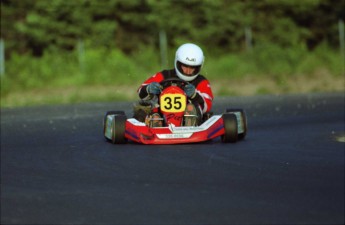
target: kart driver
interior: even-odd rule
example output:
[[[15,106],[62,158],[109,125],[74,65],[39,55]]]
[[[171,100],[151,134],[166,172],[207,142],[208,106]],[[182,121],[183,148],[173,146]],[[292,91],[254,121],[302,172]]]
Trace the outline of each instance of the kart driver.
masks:
[[[146,80],[138,89],[138,94],[141,100],[146,101],[152,99],[155,95],[159,95],[162,91],[159,83],[168,78],[178,78],[189,83],[183,88],[188,100],[187,106],[184,115],[190,115],[185,117],[183,126],[195,126],[201,123],[203,115],[211,110],[213,98],[213,94],[209,82],[200,72],[204,62],[204,57],[203,52],[199,46],[191,43],[187,43],[182,45],[177,49],[174,64],[175,69],[161,71]],[[153,127],[159,127],[163,125],[161,115],[158,113],[153,113],[150,117],[154,120]]]

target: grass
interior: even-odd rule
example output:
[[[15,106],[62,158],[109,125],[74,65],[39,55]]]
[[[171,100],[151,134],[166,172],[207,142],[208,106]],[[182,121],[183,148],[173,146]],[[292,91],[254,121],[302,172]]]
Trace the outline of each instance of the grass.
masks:
[[[335,77],[326,71],[319,71],[312,75],[301,75],[293,79],[287,79],[283,81],[277,81],[268,77],[256,77],[250,76],[236,79],[210,80],[214,93],[215,97],[222,96],[244,96],[268,94],[310,93],[313,92],[344,92],[344,77],[339,76]],[[141,81],[130,84],[117,85],[116,83],[107,85],[88,85],[50,88],[41,88],[12,92],[1,98],[1,107],[11,107],[54,104],[70,104],[86,102],[131,101],[138,99],[136,91]]]
[[[116,50],[98,49],[89,49],[81,56],[77,53],[47,52],[42,58],[33,58],[27,55],[19,55],[13,54],[11,59],[6,64],[6,74],[1,79],[1,107],[15,107],[52,104],[71,104],[85,102],[125,101],[133,101],[137,99],[136,89],[148,77],[161,69],[159,59],[155,51],[148,49],[142,50],[129,57]],[[339,52],[332,51],[323,45],[311,53],[302,48],[285,50],[275,46],[259,46],[255,51],[248,53],[231,54],[215,57],[207,57],[202,73],[210,80],[215,96],[236,96],[266,94],[276,94],[322,92],[345,92],[344,68]]]

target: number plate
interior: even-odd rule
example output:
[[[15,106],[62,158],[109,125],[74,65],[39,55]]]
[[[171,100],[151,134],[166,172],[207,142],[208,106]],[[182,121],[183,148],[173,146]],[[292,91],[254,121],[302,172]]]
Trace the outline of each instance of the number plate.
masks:
[[[167,94],[161,95],[160,100],[160,107],[161,111],[170,113],[174,113],[181,112],[185,111],[186,105],[186,96],[182,94],[176,93],[172,94]]]

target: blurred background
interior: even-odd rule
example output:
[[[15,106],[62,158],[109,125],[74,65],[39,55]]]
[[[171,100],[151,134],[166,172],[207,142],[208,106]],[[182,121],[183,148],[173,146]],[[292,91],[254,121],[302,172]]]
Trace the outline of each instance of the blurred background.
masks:
[[[173,68],[175,50],[180,45],[187,42],[198,44],[203,49],[206,58],[202,73],[210,80],[215,96],[231,96],[320,92],[345,92],[344,73],[344,32],[345,0],[339,0],[155,0],[75,0],[71,1],[59,0],[1,0],[1,30],[0,53],[1,107],[12,107],[51,104],[59,104],[87,102],[128,101],[137,99],[136,90],[146,78],[165,68]]]

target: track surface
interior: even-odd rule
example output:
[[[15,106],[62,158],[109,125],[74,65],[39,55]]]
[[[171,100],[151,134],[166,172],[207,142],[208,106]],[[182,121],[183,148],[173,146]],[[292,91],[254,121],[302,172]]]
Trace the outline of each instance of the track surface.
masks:
[[[131,111],[132,103],[113,103],[87,104],[67,106],[52,106],[1,110],[1,224],[28,224],[179,224],[344,224],[344,142],[339,141],[344,135],[344,94],[314,94],[304,95],[248,97],[232,98],[219,98],[215,100],[214,113],[220,113],[227,107],[243,108],[247,111],[249,130],[245,140],[234,144],[222,144],[219,138],[207,143],[169,146],[145,146],[132,143],[124,145],[112,145],[104,140],[102,132],[102,122],[104,113],[109,110],[124,110],[128,116],[132,115]]]

